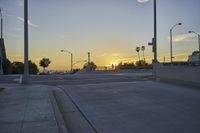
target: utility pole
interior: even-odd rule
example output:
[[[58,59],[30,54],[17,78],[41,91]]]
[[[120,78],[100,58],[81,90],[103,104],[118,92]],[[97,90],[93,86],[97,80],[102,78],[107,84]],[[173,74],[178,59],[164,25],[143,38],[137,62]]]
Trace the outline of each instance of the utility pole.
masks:
[[[165,62],[165,55],[164,57],[164,64]]]
[[[24,0],[24,74],[23,74],[21,83],[24,84],[29,84],[30,82],[29,68],[28,59],[29,59],[28,54],[28,0]]]
[[[88,52],[88,63],[86,69],[87,72],[90,72],[91,70],[91,63],[90,56],[90,52]]]
[[[88,66],[90,63],[90,52],[88,52]]]
[[[71,73],[73,73],[73,54],[71,52]]]

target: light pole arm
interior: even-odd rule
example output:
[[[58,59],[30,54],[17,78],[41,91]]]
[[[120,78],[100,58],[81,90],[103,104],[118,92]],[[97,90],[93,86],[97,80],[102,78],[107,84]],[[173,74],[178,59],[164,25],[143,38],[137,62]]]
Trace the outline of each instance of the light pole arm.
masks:
[[[61,50],[61,52],[65,52],[71,54],[72,54],[70,51],[66,50]]]
[[[87,62],[87,60],[82,60],[78,61],[77,60],[74,64],[73,62],[73,65],[83,62]]]
[[[182,24],[183,23],[178,23],[173,26],[172,27],[170,30],[172,30],[177,26]]]

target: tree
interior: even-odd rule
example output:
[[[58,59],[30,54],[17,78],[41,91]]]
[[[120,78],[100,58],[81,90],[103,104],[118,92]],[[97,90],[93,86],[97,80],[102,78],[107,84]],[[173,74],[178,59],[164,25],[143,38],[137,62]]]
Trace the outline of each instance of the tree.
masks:
[[[145,57],[144,53],[145,49],[145,46],[142,46],[141,49],[143,52],[143,58],[145,62]]]
[[[140,62],[140,57],[139,50],[140,52],[140,47],[136,47],[136,52],[138,52],[138,58]]]
[[[36,64],[34,63],[30,60],[29,61],[29,73],[32,74],[38,74],[39,70]]]
[[[95,63],[94,62],[90,62],[88,65],[88,63],[84,64],[83,68],[89,68],[91,70],[95,70],[97,67]]]
[[[39,63],[42,68],[43,66],[43,71],[45,71],[45,68],[48,67],[51,62],[49,58],[43,58],[42,61],[41,59]]]
[[[117,69],[135,69],[135,64],[132,62],[128,63],[124,63],[124,64],[121,62],[120,62],[117,67]]]
[[[148,63],[146,61],[142,60],[138,61],[137,60],[136,65],[137,67],[141,67],[148,66]]]
[[[78,69],[73,69],[72,75],[73,74],[77,72],[81,70],[77,68]]]
[[[16,62],[18,61],[11,63],[10,74],[23,74],[24,72],[24,63],[20,62]],[[30,60],[29,61],[29,73],[32,74],[36,74],[40,71],[39,70],[36,64],[34,63]]]
[[[11,64],[12,65],[11,68],[11,73],[14,74],[23,74],[24,68],[24,64],[22,62],[18,62],[16,61]]]

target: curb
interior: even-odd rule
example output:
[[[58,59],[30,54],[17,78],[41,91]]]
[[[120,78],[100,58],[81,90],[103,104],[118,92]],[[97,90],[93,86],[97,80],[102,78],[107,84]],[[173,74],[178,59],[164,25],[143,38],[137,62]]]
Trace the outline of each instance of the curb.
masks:
[[[68,129],[66,127],[65,120],[64,122],[63,116],[58,106],[57,101],[55,96],[55,92],[51,89],[49,89],[49,92],[50,100],[52,104],[55,117],[59,132],[60,133],[69,133]]]

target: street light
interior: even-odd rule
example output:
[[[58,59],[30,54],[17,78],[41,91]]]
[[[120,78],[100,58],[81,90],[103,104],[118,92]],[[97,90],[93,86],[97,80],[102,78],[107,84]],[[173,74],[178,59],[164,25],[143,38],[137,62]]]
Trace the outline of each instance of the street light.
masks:
[[[156,0],[154,0],[154,37],[152,42],[153,44],[154,58],[154,64],[155,62],[157,66],[157,5]],[[156,77],[156,67],[155,69],[155,79]]]
[[[3,18],[1,9],[0,7],[0,11],[1,23],[1,40],[3,37]]]
[[[199,63],[200,61],[200,34],[199,34],[194,31],[188,31],[188,33],[193,33],[197,35],[198,37],[199,50]]]
[[[60,50],[60,52],[65,52],[70,54],[71,56],[71,74],[73,71],[73,54],[67,50]]]
[[[0,49],[0,75],[3,74],[3,59],[2,61],[3,56],[1,46]],[[1,38],[0,39],[3,39],[3,19],[1,9],[0,7],[0,11],[1,23]]]
[[[172,64],[173,55],[172,57],[172,44],[173,42],[172,39],[173,41],[172,36],[172,32],[175,27],[179,25],[182,25],[182,23],[178,23],[174,25],[173,25],[171,29],[170,30],[170,60]]]

